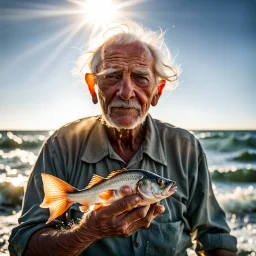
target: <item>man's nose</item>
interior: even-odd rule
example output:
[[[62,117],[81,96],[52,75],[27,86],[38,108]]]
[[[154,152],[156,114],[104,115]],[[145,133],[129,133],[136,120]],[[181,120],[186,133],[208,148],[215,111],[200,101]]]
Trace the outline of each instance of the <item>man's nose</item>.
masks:
[[[124,77],[120,83],[119,90],[118,89],[117,96],[118,96],[124,100],[128,100],[134,97],[135,97],[134,87],[130,77]]]

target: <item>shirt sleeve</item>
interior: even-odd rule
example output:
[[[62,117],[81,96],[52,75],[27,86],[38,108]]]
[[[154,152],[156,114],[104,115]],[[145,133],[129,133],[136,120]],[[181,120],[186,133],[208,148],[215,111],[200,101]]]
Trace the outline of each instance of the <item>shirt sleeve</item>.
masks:
[[[187,217],[190,223],[192,232],[191,235],[196,245],[195,251],[200,251],[218,249],[224,249],[232,251],[237,251],[236,242],[237,244],[236,238],[230,235],[230,229],[226,221],[226,217],[224,212],[219,205],[215,197],[212,187],[210,174],[208,168],[205,154],[202,152],[199,158],[198,173],[194,177],[194,179],[191,183],[191,194],[190,201],[188,207],[188,215]]]
[[[24,196],[23,201],[21,217],[18,219],[19,225],[13,229],[9,241],[9,252],[13,255],[22,255],[32,234],[39,229],[51,226],[55,227],[62,222],[62,217],[60,217],[55,220],[47,225],[45,224],[49,217],[49,209],[41,208],[40,205],[44,198],[44,194],[41,173],[47,173],[64,178],[60,176],[60,170],[64,169],[63,165],[59,159],[58,155],[51,144],[51,140],[49,138],[44,144],[39,154],[36,162],[32,169]]]

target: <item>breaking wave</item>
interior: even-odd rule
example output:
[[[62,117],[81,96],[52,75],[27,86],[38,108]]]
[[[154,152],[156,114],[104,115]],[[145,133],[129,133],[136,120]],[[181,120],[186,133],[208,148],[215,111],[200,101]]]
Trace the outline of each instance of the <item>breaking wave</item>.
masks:
[[[219,181],[242,182],[256,182],[256,170],[252,169],[239,169],[235,171],[229,170],[231,171],[220,171],[216,170],[211,173],[212,179],[215,181]]]
[[[27,132],[15,132],[5,131],[7,132],[2,132],[0,138],[0,148],[3,149],[13,149],[17,148],[24,149],[31,149],[40,148],[45,139],[49,136],[48,132],[44,132],[39,134],[32,132],[29,136]]]
[[[225,212],[238,214],[245,213],[255,212],[256,210],[256,191],[254,187],[250,186],[246,189],[242,189],[242,188],[238,186],[237,188],[232,191],[234,192],[224,193],[215,193],[218,201],[221,206]]]
[[[251,131],[253,132],[231,132],[233,133],[227,132],[209,132],[196,134],[196,136],[202,143],[205,149],[220,151],[225,152],[229,152],[238,150],[242,150],[246,148],[252,149],[256,149],[256,131]]]
[[[233,158],[233,160],[238,161],[245,162],[252,161],[256,161],[256,153],[248,151],[245,151],[241,153],[240,154]]]
[[[19,143],[15,141],[11,140],[5,140],[1,142],[0,143],[0,147],[4,149],[12,149],[17,148],[28,149],[40,147],[42,145],[42,141],[31,141],[33,142],[27,141],[28,142],[23,141],[22,143]]]

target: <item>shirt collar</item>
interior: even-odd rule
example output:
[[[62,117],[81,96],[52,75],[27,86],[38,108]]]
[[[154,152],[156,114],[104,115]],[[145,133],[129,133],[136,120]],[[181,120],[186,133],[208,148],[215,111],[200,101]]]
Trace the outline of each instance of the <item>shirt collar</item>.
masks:
[[[100,118],[97,118],[95,124],[92,128],[91,132],[88,135],[87,141],[85,145],[84,152],[81,158],[84,161],[90,163],[96,163],[108,155],[112,158],[117,160],[122,161],[120,157],[114,152],[107,136],[104,126],[101,122]],[[143,154],[144,153],[146,154],[155,161],[160,163],[167,166],[166,157],[163,148],[162,143],[160,139],[158,127],[157,127],[155,122],[149,114],[146,119],[147,125],[146,137],[141,149]]]

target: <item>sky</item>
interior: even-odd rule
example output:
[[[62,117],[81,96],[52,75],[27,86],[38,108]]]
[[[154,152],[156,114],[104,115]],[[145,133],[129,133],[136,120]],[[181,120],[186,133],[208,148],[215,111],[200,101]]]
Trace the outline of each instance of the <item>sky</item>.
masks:
[[[122,16],[133,20],[152,30],[159,30],[159,26],[165,33],[165,41],[176,61],[176,65],[181,65],[182,73],[179,78],[179,85],[175,91],[170,92],[166,90],[163,94],[157,106],[150,109],[152,116],[183,128],[196,130],[256,130],[256,105],[255,101],[256,89],[256,31],[256,0],[158,0],[112,1],[116,4],[123,3]],[[93,29],[93,24],[87,23],[77,29],[87,14],[60,15],[60,9],[64,13],[79,9],[78,0],[69,1],[61,0],[26,0],[0,0],[0,57],[1,61],[0,76],[0,130],[42,130],[55,129],[71,121],[88,116],[100,114],[100,107],[92,103],[87,88],[82,80],[71,75],[74,63],[82,52],[86,50],[85,46]],[[99,5],[99,10],[89,14],[96,17],[101,10]]]

